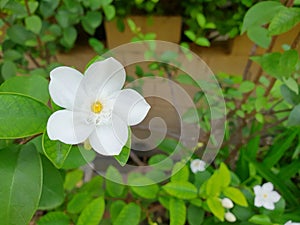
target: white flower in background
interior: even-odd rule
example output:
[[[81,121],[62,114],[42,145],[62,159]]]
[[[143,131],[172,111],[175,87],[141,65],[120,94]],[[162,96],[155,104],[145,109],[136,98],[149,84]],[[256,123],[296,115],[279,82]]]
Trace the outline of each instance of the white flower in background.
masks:
[[[232,199],[227,198],[223,198],[221,201],[223,207],[227,209],[230,209],[234,207],[234,205],[232,201],[230,200]]]
[[[205,161],[199,159],[195,159],[191,162],[190,167],[193,173],[196,173],[200,171],[205,171],[205,167],[206,165]]]
[[[47,124],[47,131],[48,135],[51,140],[59,140],[67,144],[77,144],[88,141],[94,150],[103,155],[118,155],[127,141],[128,137],[128,127],[140,123],[146,116],[150,108],[149,104],[145,100],[139,93],[131,89],[127,89],[121,90],[125,82],[126,75],[122,64],[113,58],[109,58],[105,60],[96,62],[90,65],[83,75],[78,71],[70,67],[62,66],[51,71],[49,89],[51,97],[56,104],[65,109],[54,112],[50,117]]]
[[[225,219],[229,222],[235,222],[236,220],[236,218],[234,214],[230,212],[226,212],[225,215]]]
[[[291,220],[289,221],[288,221],[283,225],[300,225],[300,223],[296,222],[292,222]]]
[[[275,191],[273,191],[274,188],[272,183],[268,182],[269,183],[266,183],[261,186],[257,185],[254,187],[255,197],[254,204],[256,207],[260,207],[262,206],[267,209],[272,210],[275,208],[274,202],[275,203],[279,201],[281,196]]]

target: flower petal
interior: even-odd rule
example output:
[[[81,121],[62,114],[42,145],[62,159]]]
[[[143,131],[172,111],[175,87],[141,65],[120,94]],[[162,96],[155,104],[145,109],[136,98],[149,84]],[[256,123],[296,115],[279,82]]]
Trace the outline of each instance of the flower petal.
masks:
[[[69,144],[77,144],[85,141],[92,131],[93,130],[93,126],[88,125],[85,121],[84,115],[80,113],[75,113],[71,111],[67,110],[60,110],[53,113],[48,120],[47,127],[47,131],[48,135],[51,140],[58,140],[64,143]]]
[[[269,201],[264,201],[263,203],[263,207],[270,210],[274,210],[275,208],[275,206],[273,202]]]
[[[255,195],[259,195],[260,194],[262,190],[261,186],[257,185],[255,187],[254,185],[254,189],[253,187]]]
[[[125,70],[123,66],[120,62],[115,59],[111,57],[102,61],[94,62],[96,63],[91,64],[85,72],[84,80],[83,85],[84,90],[91,96],[96,98],[100,96],[105,97],[122,88],[125,82],[126,76]]]
[[[262,185],[262,189],[267,192],[269,192],[273,190],[274,188],[273,184],[271,182],[267,182],[269,183],[266,183]]]
[[[107,124],[103,124],[99,125],[89,138],[91,146],[95,149],[94,150],[103,155],[119,155],[123,147],[126,143],[128,138],[128,128],[126,124],[120,119],[115,119],[115,123]]]
[[[254,201],[254,205],[257,207],[261,207],[264,203],[264,200],[258,196],[256,196]]]
[[[63,67],[58,67],[54,69],[50,72],[50,76],[51,80],[50,79],[49,89],[50,95],[54,102],[58,105],[62,107],[70,110],[73,108],[76,94],[81,81],[82,81],[83,75],[78,71],[77,70],[70,67],[62,66]]]
[[[269,193],[270,199],[272,199],[273,202],[278,202],[279,201],[281,197],[276,191],[273,191]]]
[[[137,92],[131,89],[125,89],[121,91],[120,91],[119,95],[116,98],[113,108],[113,113],[115,113],[121,117],[124,121],[126,121],[129,126],[135,125],[139,123],[145,118],[149,111],[151,107],[150,106],[143,97]]]

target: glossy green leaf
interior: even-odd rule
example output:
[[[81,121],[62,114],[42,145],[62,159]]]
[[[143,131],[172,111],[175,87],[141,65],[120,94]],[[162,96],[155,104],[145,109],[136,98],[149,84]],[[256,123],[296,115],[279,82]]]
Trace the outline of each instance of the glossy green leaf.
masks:
[[[245,15],[242,27],[242,33],[251,28],[255,26],[260,26],[266,24],[271,21],[274,16],[284,7],[280,2],[270,1],[264,1],[256,4],[247,11]]]
[[[75,188],[78,183],[82,181],[83,177],[83,171],[78,169],[76,170],[74,170],[67,173],[65,177],[64,185],[64,189],[68,190],[69,191],[70,191]]]
[[[69,225],[70,223],[70,219],[65,213],[61,212],[48,212],[47,214],[43,216],[38,220],[37,225]]]
[[[17,68],[15,63],[11,61],[4,61],[1,68],[1,74],[4,79],[5,80],[6,80],[15,76],[16,76],[17,72]]]
[[[178,75],[175,79],[177,79],[175,80],[182,84],[193,85],[197,87],[198,87],[198,85],[192,77],[187,74],[182,74]]]
[[[47,210],[52,209],[59,206],[59,205],[63,203],[64,199],[64,194],[63,179],[60,172],[55,168],[47,158],[43,156],[42,158],[43,176],[43,184],[41,197],[39,202],[39,206],[38,208],[42,210]]]
[[[21,225],[28,224],[37,209],[42,190],[42,166],[40,157],[33,144],[26,144],[20,151],[16,146],[0,150],[0,174],[1,178],[0,193],[1,204],[0,205],[0,218],[1,224],[8,224]]]
[[[189,205],[188,209],[187,210],[187,220],[189,224],[190,225],[201,225],[204,220],[205,211],[201,208],[193,205]]]
[[[134,186],[134,184],[142,185],[144,184],[153,183],[153,181],[146,177],[142,176],[143,177],[138,177],[129,181],[132,186],[130,188],[134,193],[143,198],[148,199],[155,199],[157,196],[159,189],[160,189],[158,185],[156,184],[147,185],[143,186]]]
[[[61,44],[67,48],[72,48],[74,44],[77,37],[77,31],[73,26],[69,26],[69,27],[64,28],[63,32],[63,36],[61,40],[60,41]]]
[[[222,187],[226,187],[229,186],[231,179],[230,171],[226,165],[225,163],[221,163],[220,166],[219,170],[218,171],[218,176],[220,180],[221,184]]]
[[[182,162],[177,162],[174,166],[172,170],[172,174],[171,179],[172,183],[174,181],[188,181],[190,172],[188,166],[187,166]]]
[[[81,22],[84,29],[87,32],[91,35],[93,35],[95,31],[95,30],[102,22],[102,16],[101,12],[97,11],[88,11],[86,15],[83,17]]]
[[[43,135],[42,143],[43,151],[44,153],[47,157],[57,168],[61,168],[63,165],[72,147],[72,145],[65,144],[59,141],[54,141],[50,140],[48,136],[46,130]]]
[[[217,217],[220,221],[224,221],[225,210],[221,203],[220,199],[217,197],[211,197],[207,199],[207,204],[209,208],[216,218]]]
[[[202,28],[204,28],[206,23],[206,19],[204,15],[202,13],[198,13],[196,16],[196,18],[198,25]]]
[[[115,7],[112,5],[107,5],[103,7],[104,13],[107,20],[111,20],[115,17],[116,11]]]
[[[105,202],[103,197],[100,197],[93,200],[93,201],[86,206],[80,215],[76,224],[77,225],[99,225],[99,223],[101,220],[105,210]]]
[[[64,162],[63,166],[61,167],[64,169],[74,169],[87,164],[87,163],[91,162],[95,159],[96,155],[95,151],[84,149],[81,145],[79,146],[72,146],[71,150],[70,150],[68,155]]]
[[[87,193],[91,196],[95,197],[99,197],[104,191],[103,184],[103,180],[102,176],[98,175],[100,176],[95,176],[89,181],[83,184],[83,186],[81,186],[79,192],[82,192]]]
[[[7,34],[12,41],[16,43],[21,45],[25,45],[25,44],[28,40],[35,39],[35,35],[31,32],[25,29],[25,27],[21,25],[17,24],[14,25],[7,29]]]
[[[173,160],[169,157],[167,155],[161,154],[158,154],[154,155],[149,159],[148,164],[152,166],[156,169],[160,170],[167,171],[171,170],[173,166]]]
[[[295,106],[291,112],[288,119],[288,125],[291,126],[300,126],[300,104],[296,106]]]
[[[173,181],[175,182],[171,182],[163,186],[163,189],[170,195],[176,197],[180,199],[193,199],[197,197],[197,193],[198,193],[197,189],[192,183],[185,181]]]
[[[130,203],[124,207],[123,208],[113,223],[113,225],[138,225],[140,221],[141,213],[141,207],[134,203]]]
[[[122,210],[126,205],[126,203],[124,201],[120,200],[116,200],[115,202],[114,200],[110,206],[110,211],[109,209],[110,213],[112,222],[113,224],[114,222]]]
[[[169,205],[170,217],[170,225],[184,225],[186,221],[186,208],[185,204],[183,200],[171,198],[170,201]]]
[[[26,28],[36,34],[39,34],[41,30],[42,26],[42,21],[40,17],[36,15],[32,15],[30,16],[25,18],[25,24]]]
[[[183,33],[192,41],[195,41],[196,39],[196,35],[193,31],[189,30],[187,30]]]
[[[123,183],[122,176],[118,170],[114,167],[113,166],[109,166],[106,173],[106,190],[109,194],[110,196],[115,197],[120,197],[123,193],[125,187],[121,184]]]
[[[26,137],[41,133],[43,132],[46,127],[47,121],[51,113],[50,109],[42,103],[30,97],[19,94],[13,93],[0,93],[0,139],[10,139]]]
[[[41,13],[45,18],[49,17],[53,15],[55,10],[59,4],[60,1],[58,0],[52,0],[50,1],[46,0],[42,0],[40,1],[40,5],[39,9]]]
[[[46,104],[47,104],[50,98],[48,87],[49,83],[47,79],[43,77],[36,75],[32,75],[34,76],[19,76],[13,77],[5,81],[5,82],[1,84],[0,89],[1,92],[10,92],[23,94],[29,96],[42,102]]]
[[[223,190],[224,195],[231,199],[234,202],[239,205],[246,207],[248,206],[247,200],[246,199],[242,192],[238,189],[233,187],[228,187]]]
[[[79,193],[76,193],[68,203],[67,207],[67,211],[70,213],[75,214],[79,213],[91,202],[92,198],[92,197],[89,193],[83,192]]]
[[[272,38],[269,34],[268,30],[266,28],[258,26],[256,26],[248,29],[247,34],[250,40],[252,41],[259,46],[266,49],[267,48],[268,48],[271,42]]]
[[[266,215],[256,215],[252,216],[249,220],[249,222],[256,224],[263,225],[270,225],[274,224],[272,223],[270,218]]]
[[[210,45],[210,43],[208,39],[204,37],[200,37],[196,38],[194,42],[198,45],[200,46],[209,47]]]
[[[239,90],[243,93],[246,93],[253,90],[255,88],[255,84],[253,82],[249,81],[243,81],[240,85],[240,86]]]
[[[288,31],[293,28],[296,24],[300,22],[300,9],[292,7],[293,8],[285,8],[287,7],[280,9],[280,11],[275,15],[270,24],[268,28],[269,31],[271,35],[277,35]]]
[[[132,129],[128,128],[128,133],[129,133],[127,142],[123,148],[122,149],[120,154],[116,156],[114,156],[115,158],[121,166],[127,165],[126,164],[129,158],[131,149],[131,130]]]

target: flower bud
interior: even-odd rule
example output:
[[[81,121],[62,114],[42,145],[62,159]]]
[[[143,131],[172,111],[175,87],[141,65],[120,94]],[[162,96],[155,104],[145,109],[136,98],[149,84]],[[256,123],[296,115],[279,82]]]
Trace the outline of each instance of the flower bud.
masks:
[[[229,222],[235,222],[236,220],[236,218],[234,214],[230,212],[226,212],[228,213],[225,213],[225,219]]]
[[[221,202],[222,202],[222,206],[225,208],[229,209],[233,208],[234,205],[232,201],[228,198],[223,198]]]

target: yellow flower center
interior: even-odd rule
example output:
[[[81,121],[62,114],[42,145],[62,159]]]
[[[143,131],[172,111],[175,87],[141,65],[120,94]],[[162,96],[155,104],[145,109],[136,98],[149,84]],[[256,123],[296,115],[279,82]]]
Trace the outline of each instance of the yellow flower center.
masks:
[[[267,194],[263,194],[263,197],[266,198],[269,196]]]
[[[102,110],[103,109],[103,105],[98,101],[97,101],[93,103],[91,107],[92,112],[99,114]]]

